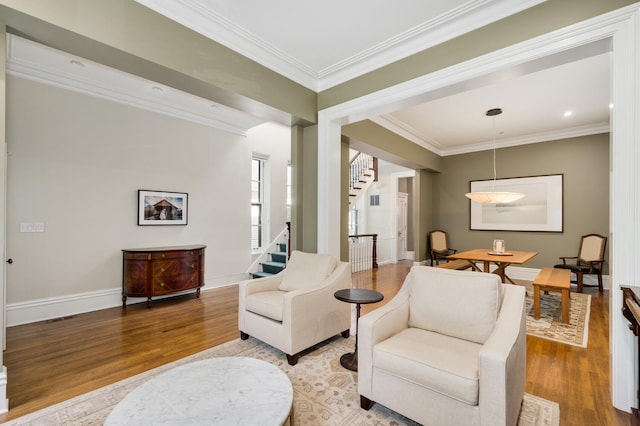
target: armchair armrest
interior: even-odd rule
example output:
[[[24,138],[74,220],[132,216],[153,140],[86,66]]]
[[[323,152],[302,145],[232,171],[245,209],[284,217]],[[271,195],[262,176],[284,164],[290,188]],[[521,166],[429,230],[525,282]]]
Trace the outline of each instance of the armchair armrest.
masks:
[[[577,264],[577,261],[578,257],[576,256],[562,256],[564,257],[559,257],[565,265],[567,264],[566,261],[568,259],[575,259]]]
[[[482,416],[481,425],[506,424],[516,424],[525,386],[526,374],[526,328],[525,291],[524,287],[506,285],[504,297],[496,325],[494,331],[479,352],[480,402]],[[518,323],[518,327],[513,326]]]
[[[244,296],[259,292],[277,290],[282,280],[282,273],[260,278],[244,280],[239,283],[239,289],[241,297]]]
[[[383,306],[368,313],[359,319],[358,328],[358,388],[359,394],[368,398],[372,398],[373,347],[378,343],[398,333],[402,330],[408,327],[409,313],[409,292],[403,286],[393,299]]]
[[[596,261],[592,261],[586,262],[589,267],[590,268],[589,273],[596,273],[593,271],[597,271],[599,269],[601,270],[603,266],[604,260],[594,260]]]

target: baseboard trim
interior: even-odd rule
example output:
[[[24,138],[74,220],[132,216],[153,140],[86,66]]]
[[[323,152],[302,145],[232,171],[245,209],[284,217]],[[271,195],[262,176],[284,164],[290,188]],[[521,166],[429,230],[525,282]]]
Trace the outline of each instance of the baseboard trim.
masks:
[[[122,306],[121,287],[111,289],[43,299],[7,304],[6,309],[6,323],[7,327],[62,318],[98,310]],[[200,290],[203,291],[235,284],[247,278],[247,274],[242,274],[205,278],[206,285]],[[139,298],[129,297],[126,305],[145,302],[147,298]],[[189,290],[184,292],[164,297],[170,297],[180,294],[186,294],[194,291]],[[0,393],[0,410],[2,397]],[[0,375],[0,386],[2,384]]]

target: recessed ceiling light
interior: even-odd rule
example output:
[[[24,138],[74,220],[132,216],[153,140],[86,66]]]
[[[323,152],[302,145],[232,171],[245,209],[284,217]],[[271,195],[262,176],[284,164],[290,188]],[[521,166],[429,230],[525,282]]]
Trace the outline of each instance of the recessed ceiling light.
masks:
[[[614,105],[615,104],[611,103],[609,105],[609,109],[613,109]]]
[[[571,115],[573,114],[572,111],[566,111],[564,114],[565,117],[573,116]]]
[[[81,62],[77,60],[70,60],[70,63],[75,66],[82,68],[84,67],[84,64]]]

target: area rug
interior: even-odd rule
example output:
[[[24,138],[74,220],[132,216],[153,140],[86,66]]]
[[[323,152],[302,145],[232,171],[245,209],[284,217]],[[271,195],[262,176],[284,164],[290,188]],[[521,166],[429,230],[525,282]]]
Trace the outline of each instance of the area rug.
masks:
[[[284,354],[253,338],[243,341],[238,339],[157,368],[5,423],[7,425],[102,425],[112,409],[125,395],[155,375],[182,364],[208,358],[226,356],[238,356],[251,357],[267,361],[277,366],[288,375],[294,387],[294,424],[302,426],[351,425],[368,425],[387,426],[416,425],[418,424],[376,403],[368,412],[359,407],[359,396],[357,390],[357,373],[345,370],[338,361],[343,353],[353,351],[355,338],[344,339],[339,336],[312,348],[303,355],[296,366],[289,365]],[[559,426],[559,404],[526,393],[519,421],[519,426]]]
[[[576,293],[572,292],[570,295],[570,307],[569,324],[562,324],[561,294],[553,292],[546,294],[541,292],[540,313],[540,319],[536,320],[533,316],[533,292],[528,290],[526,300],[527,322],[527,334],[533,336],[555,341],[575,346],[587,348],[591,296],[583,293]]]

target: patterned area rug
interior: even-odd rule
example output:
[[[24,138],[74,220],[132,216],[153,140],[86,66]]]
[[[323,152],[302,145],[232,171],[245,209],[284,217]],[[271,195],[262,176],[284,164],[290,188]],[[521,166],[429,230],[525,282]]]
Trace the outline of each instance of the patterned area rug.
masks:
[[[570,292],[570,313],[569,324],[562,323],[561,294],[556,292],[551,292],[548,294],[541,293],[541,301],[540,305],[541,313],[539,321],[533,318],[533,291],[529,289],[527,292],[526,304],[527,316],[527,334],[538,337],[580,347],[586,348],[588,339],[588,330],[590,310],[591,296],[587,294]]]
[[[368,412],[359,407],[359,396],[357,392],[357,374],[341,367],[339,359],[342,354],[353,350],[354,338],[345,339],[336,337],[326,342],[317,345],[302,356],[296,366],[289,366],[284,354],[253,338],[243,341],[238,339],[105,387],[11,421],[5,425],[102,425],[112,409],[125,395],[150,378],[173,367],[201,359],[224,356],[240,356],[251,357],[267,361],[277,366],[289,376],[294,388],[294,424],[306,426],[349,425],[371,425],[384,426],[416,425],[418,424],[376,403]],[[559,404],[526,393],[519,421],[519,426],[559,426]]]

